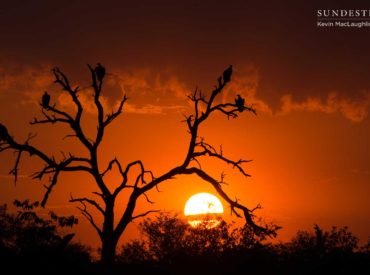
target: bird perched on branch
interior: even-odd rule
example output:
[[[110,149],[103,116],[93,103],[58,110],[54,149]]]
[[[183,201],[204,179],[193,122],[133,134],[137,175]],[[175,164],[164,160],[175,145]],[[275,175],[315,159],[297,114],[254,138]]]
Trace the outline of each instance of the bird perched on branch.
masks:
[[[235,104],[237,107],[240,113],[241,112],[244,110],[244,106],[245,102],[244,98],[241,97],[240,94],[238,94],[236,99],[235,100]]]
[[[0,122],[0,140],[6,140],[9,136],[7,128],[2,124]]]
[[[228,82],[230,82],[232,73],[232,65],[230,65],[223,73],[223,78],[225,85]]]
[[[106,71],[104,67],[99,63],[97,63],[97,66],[95,68],[95,73],[97,78],[99,82],[103,82],[102,81],[106,73]]]
[[[46,109],[49,107],[51,97],[50,96],[47,92],[48,91],[45,91],[42,97],[41,103],[42,107]]]

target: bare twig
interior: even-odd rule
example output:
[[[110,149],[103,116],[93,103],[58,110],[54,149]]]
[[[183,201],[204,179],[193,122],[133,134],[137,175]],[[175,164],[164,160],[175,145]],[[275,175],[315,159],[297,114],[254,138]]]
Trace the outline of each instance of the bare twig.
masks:
[[[244,160],[240,159],[237,161],[232,160],[223,156],[222,150],[222,146],[219,153],[213,146],[212,146],[206,143],[202,140],[200,142],[196,143],[195,148],[195,150],[200,147],[201,151],[195,152],[193,154],[193,159],[197,159],[197,157],[206,156],[214,157],[224,162],[233,166],[233,168],[237,168],[244,176],[250,177],[250,175],[244,171],[244,170],[241,164],[250,162],[253,160]]]
[[[262,227],[255,224],[253,220],[253,216],[252,212],[256,209],[260,208],[260,206],[258,206],[251,211],[251,210],[236,201],[231,200],[230,198],[224,191],[221,187],[218,181],[213,178],[205,172],[204,171],[194,167],[190,167],[192,168],[188,168],[183,171],[184,174],[195,174],[212,185],[218,194],[227,202],[228,202],[231,208],[233,213],[235,213],[240,218],[240,214],[234,209],[238,209],[242,211],[246,220],[247,224],[253,228],[257,233],[261,233],[262,232],[267,233],[265,228]]]
[[[97,232],[101,238],[103,234],[101,230],[96,224],[92,216],[87,210],[86,204],[82,201],[80,201],[80,202],[83,207],[77,207],[81,212],[82,215],[86,217],[86,218]]]
[[[69,201],[72,202],[86,202],[94,206],[98,211],[104,215],[104,211],[103,209],[95,200],[86,198],[73,198],[71,194],[71,197]]]
[[[150,200],[147,194],[145,193],[143,193],[144,196],[147,202],[151,204],[154,204],[154,202]]]
[[[44,195],[43,199],[41,203],[42,208],[43,207],[45,206],[49,196],[53,188],[57,183],[58,177],[60,172],[61,171],[57,169],[54,174],[49,185],[50,186],[44,186],[46,189],[47,190],[45,194]]]
[[[132,216],[131,220],[137,219],[138,218],[144,217],[151,213],[157,213],[161,211],[159,210],[150,210],[148,211],[147,211],[141,214],[134,216]]]
[[[121,168],[120,170],[123,180],[121,184],[117,187],[113,193],[113,196],[117,196],[120,192],[123,189],[127,186],[128,178],[128,174],[131,168],[137,165],[139,166],[141,172],[140,173],[137,177],[134,186],[136,189],[137,187],[140,179],[144,184],[146,183],[145,178],[145,174],[149,174],[152,180],[155,178],[153,173],[149,170],[145,170],[144,166],[141,160],[137,160],[132,162],[127,165],[124,171]],[[117,162],[113,160],[113,162]]]
[[[9,173],[9,174],[14,176],[14,184],[16,185],[18,178],[18,167],[20,162],[22,151],[23,150],[18,150],[17,152],[17,156],[14,167],[13,168]]]
[[[118,109],[110,114],[108,114],[104,122],[103,123],[104,127],[105,127],[110,123],[117,117],[122,113],[122,111],[124,104],[128,99],[128,98],[125,94],[123,98],[120,102]]]

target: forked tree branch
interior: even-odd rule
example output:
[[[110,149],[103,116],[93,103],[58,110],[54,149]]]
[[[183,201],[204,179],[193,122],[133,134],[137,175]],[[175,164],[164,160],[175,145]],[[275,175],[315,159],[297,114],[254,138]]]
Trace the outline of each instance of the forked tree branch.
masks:
[[[219,152],[211,145],[207,143],[202,139],[201,140],[201,141],[196,143],[195,147],[195,151],[198,147],[202,150],[193,153],[193,160],[199,163],[198,158],[197,160],[198,157],[207,156],[216,158],[230,165],[234,168],[236,168],[245,176],[250,178],[250,174],[246,173],[243,167],[242,168],[242,164],[247,163],[253,161],[251,160],[246,160],[240,159],[236,161],[235,161],[223,156],[223,153],[221,149]]]
[[[110,161],[106,169],[107,170],[104,170],[101,174],[102,177],[104,177],[108,172],[112,170],[114,164],[116,164],[120,173],[123,178],[125,174],[120,163],[117,158],[114,158],[114,159]]]
[[[65,117],[78,138],[85,146],[87,149],[91,150],[93,146],[92,145],[87,137],[84,133],[81,127],[81,120],[83,111],[83,107],[81,102],[78,97],[79,87],[72,88],[67,77],[60,69],[56,67],[52,71],[55,77],[55,83],[59,84],[62,88],[64,90],[69,94],[72,100],[77,108],[77,111],[74,118],[67,113],[63,111],[59,110],[54,107],[50,106],[46,109],[57,114],[61,115]]]
[[[143,217],[148,216],[146,215],[153,213],[157,213],[161,211],[159,210],[150,210],[148,211],[147,211],[143,213],[139,214],[135,216],[132,216],[131,220],[132,220]]]
[[[86,218],[97,232],[100,237],[101,239],[103,235],[103,234],[101,230],[97,225],[94,220],[91,214],[87,211],[87,207],[84,201],[78,201],[81,203],[82,207],[77,207],[81,212],[82,215],[86,217]]]
[[[104,211],[103,209],[95,200],[86,198],[73,198],[72,195],[69,201],[70,202],[84,202],[88,203],[96,208],[100,213],[104,215]]]
[[[102,80],[98,81],[94,67],[93,69],[88,63],[88,67],[90,71],[91,75],[92,82],[92,86],[94,90],[94,102],[98,112],[98,121],[97,132],[94,144],[94,148],[97,148],[102,140],[104,133],[104,127],[105,129],[104,122],[104,111],[103,106],[100,100],[101,91],[102,85]]]
[[[246,207],[238,202],[237,200],[233,201],[226,193],[222,188],[219,182],[215,179],[202,170],[195,167],[191,167],[183,171],[184,174],[195,174],[212,185],[216,191],[230,206],[231,210],[237,217],[241,217],[237,210],[241,210],[243,213],[247,223],[257,233],[268,233],[265,228],[257,225],[253,220],[254,215],[253,211],[261,207],[257,207],[251,210]]]
[[[17,182],[18,168],[21,158],[23,152],[27,152],[32,156],[36,156],[45,163],[45,167],[31,176],[35,179],[41,179],[46,175],[50,175],[50,181],[48,185],[45,185],[46,190],[42,200],[42,205],[44,207],[53,189],[58,182],[58,178],[61,172],[86,171],[95,178],[99,188],[105,197],[110,194],[106,185],[101,178],[99,174],[96,153],[96,149],[99,141],[90,142],[87,136],[83,132],[81,124],[81,119],[83,112],[83,107],[81,102],[78,97],[79,87],[72,88],[67,76],[58,68],[54,68],[52,72],[55,78],[54,82],[60,86],[63,90],[69,94],[77,110],[73,115],[58,108],[55,104],[53,105],[41,103],[43,119],[35,118],[30,125],[41,124],[47,124],[64,123],[69,125],[74,132],[71,136],[77,137],[82,144],[87,148],[91,158],[75,157],[69,154],[69,157],[64,156],[64,160],[58,161],[52,156],[49,156],[39,149],[29,144],[29,138],[24,144],[16,142],[14,138],[9,135],[5,126],[1,125],[4,132],[4,137],[1,137],[0,151],[13,150],[17,151],[17,156],[14,167],[10,172],[14,177]],[[98,86],[94,75],[93,84],[95,91],[94,99],[102,117],[102,110],[98,107],[102,107],[99,97],[101,88],[101,82]],[[111,122],[122,112],[123,106],[127,99],[125,96],[117,110],[108,116],[104,126],[106,126]],[[103,120],[99,119],[99,125],[103,125]],[[98,131],[100,136],[103,133]]]
[[[135,166],[139,166],[140,170],[140,172],[135,181],[135,183],[133,187],[138,190],[138,185],[140,180],[143,184],[146,184],[145,176],[147,173],[151,177],[151,181],[155,178],[153,172],[149,170],[145,170],[144,166],[141,160],[137,160],[132,162],[127,165],[124,171],[122,169],[121,164],[117,161],[119,160],[115,159],[111,161],[109,166],[108,167],[108,168],[112,166],[111,164],[115,163],[118,165],[120,173],[122,177],[122,181],[120,185],[117,187],[113,193],[114,198],[115,197],[127,186],[128,180],[128,174],[131,168]]]
[[[123,108],[124,104],[128,99],[128,98],[125,94],[119,104],[119,105],[117,110],[112,112],[111,114],[108,114],[106,118],[103,122],[104,127],[105,127],[109,124],[122,113]]]
[[[60,173],[60,170],[57,169],[53,175],[50,183],[49,186],[44,185],[47,191],[45,193],[43,198],[41,202],[41,206],[44,207],[46,204],[50,194],[57,183],[58,177]]]
[[[17,152],[16,150],[17,156],[13,169],[12,168],[10,172],[9,173],[9,174],[14,176],[14,184],[16,185],[18,178],[18,168],[21,158],[22,151],[20,150],[18,150]]]
[[[244,106],[244,98],[242,107],[236,100],[235,104],[231,103],[214,104],[216,98],[224,88],[229,80],[225,81],[225,72],[223,77],[218,77],[218,84],[208,98],[201,91],[196,88],[193,94],[187,96],[194,103],[194,113],[185,117],[190,135],[190,140],[187,154],[183,163],[157,178],[153,178],[152,181],[133,191],[130,197],[128,205],[119,222],[116,228],[117,235],[122,233],[129,219],[128,217],[132,217],[136,200],[142,195],[147,196],[147,192],[161,183],[173,178],[178,175],[195,174],[212,185],[224,200],[230,205],[232,212],[239,217],[241,216],[238,210],[243,212],[247,224],[257,233],[265,232],[263,233],[273,234],[273,231],[269,231],[267,227],[263,227],[256,224],[253,219],[253,212],[256,208],[251,210],[236,201],[231,200],[229,196],[222,189],[221,184],[224,183],[224,174],[221,175],[221,181],[217,181],[202,170],[198,158],[207,156],[216,158],[227,164],[229,164],[236,168],[245,176],[251,176],[243,170],[245,169],[241,166],[251,160],[239,160],[235,161],[223,156],[222,148],[219,152],[209,144],[205,143],[201,138],[199,142],[198,132],[199,126],[210,116],[215,112],[221,112],[229,118],[236,118],[238,114],[244,111],[248,111],[256,114],[256,110],[251,106]],[[192,160],[199,164],[199,168],[190,166]]]
[[[68,117],[66,118],[61,118],[56,116],[56,112],[55,111],[58,110],[54,107],[49,107],[48,109],[52,111],[52,109],[53,109],[55,114],[49,115],[43,110],[42,111],[43,116],[44,114],[45,119],[39,119],[35,117],[30,123],[31,125],[40,124],[44,124],[49,123],[54,124],[58,122],[63,123],[72,124],[70,123],[74,120],[72,118],[68,118],[69,117],[66,113],[65,117]],[[62,113],[61,111],[60,113]]]

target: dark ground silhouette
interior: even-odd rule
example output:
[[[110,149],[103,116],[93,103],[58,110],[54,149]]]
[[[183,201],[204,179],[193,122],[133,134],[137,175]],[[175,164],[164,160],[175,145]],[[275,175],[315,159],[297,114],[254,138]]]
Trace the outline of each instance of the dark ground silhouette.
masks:
[[[358,238],[351,233],[347,227],[333,227],[329,232],[315,225],[313,231],[299,231],[291,241],[286,243],[271,243],[271,238],[265,233],[258,235],[249,227],[239,227],[222,221],[219,226],[212,229],[202,226],[193,228],[176,214],[161,213],[157,217],[145,220],[139,225],[143,238],[126,243],[117,255],[114,270],[110,270],[108,274],[266,274],[370,274],[370,238],[366,245],[360,247]],[[0,258],[2,270],[11,270],[13,274],[64,274],[104,274],[102,266],[92,260],[89,249],[85,246],[71,241],[73,237],[70,227],[78,222],[74,217],[60,217],[51,212],[47,218],[41,218],[37,213],[37,203],[15,201],[18,213],[10,213],[5,205],[0,207]],[[278,229],[273,225],[267,225],[272,230]]]

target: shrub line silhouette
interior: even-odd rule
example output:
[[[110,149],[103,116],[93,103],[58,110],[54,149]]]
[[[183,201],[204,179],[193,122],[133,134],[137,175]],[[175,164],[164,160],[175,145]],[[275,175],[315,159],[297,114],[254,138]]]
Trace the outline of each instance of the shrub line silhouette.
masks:
[[[358,238],[345,227],[333,227],[328,232],[315,224],[313,231],[299,231],[291,241],[286,243],[272,243],[269,234],[258,235],[248,226],[237,227],[234,223],[221,222],[219,226],[210,229],[206,224],[193,228],[177,214],[169,213],[160,213],[156,217],[144,219],[139,226],[142,236],[140,240],[133,240],[123,245],[111,270],[107,273],[104,267],[98,262],[94,262],[90,256],[91,250],[85,246],[71,241],[73,235],[70,231],[77,221],[74,216],[64,217],[51,213],[46,217],[38,214],[38,203],[22,202],[16,201],[17,213],[10,213],[6,205],[0,206],[0,259],[3,270],[12,270],[13,274],[123,274],[127,273],[144,274],[307,274],[367,274],[370,270],[370,242],[359,248]]]

